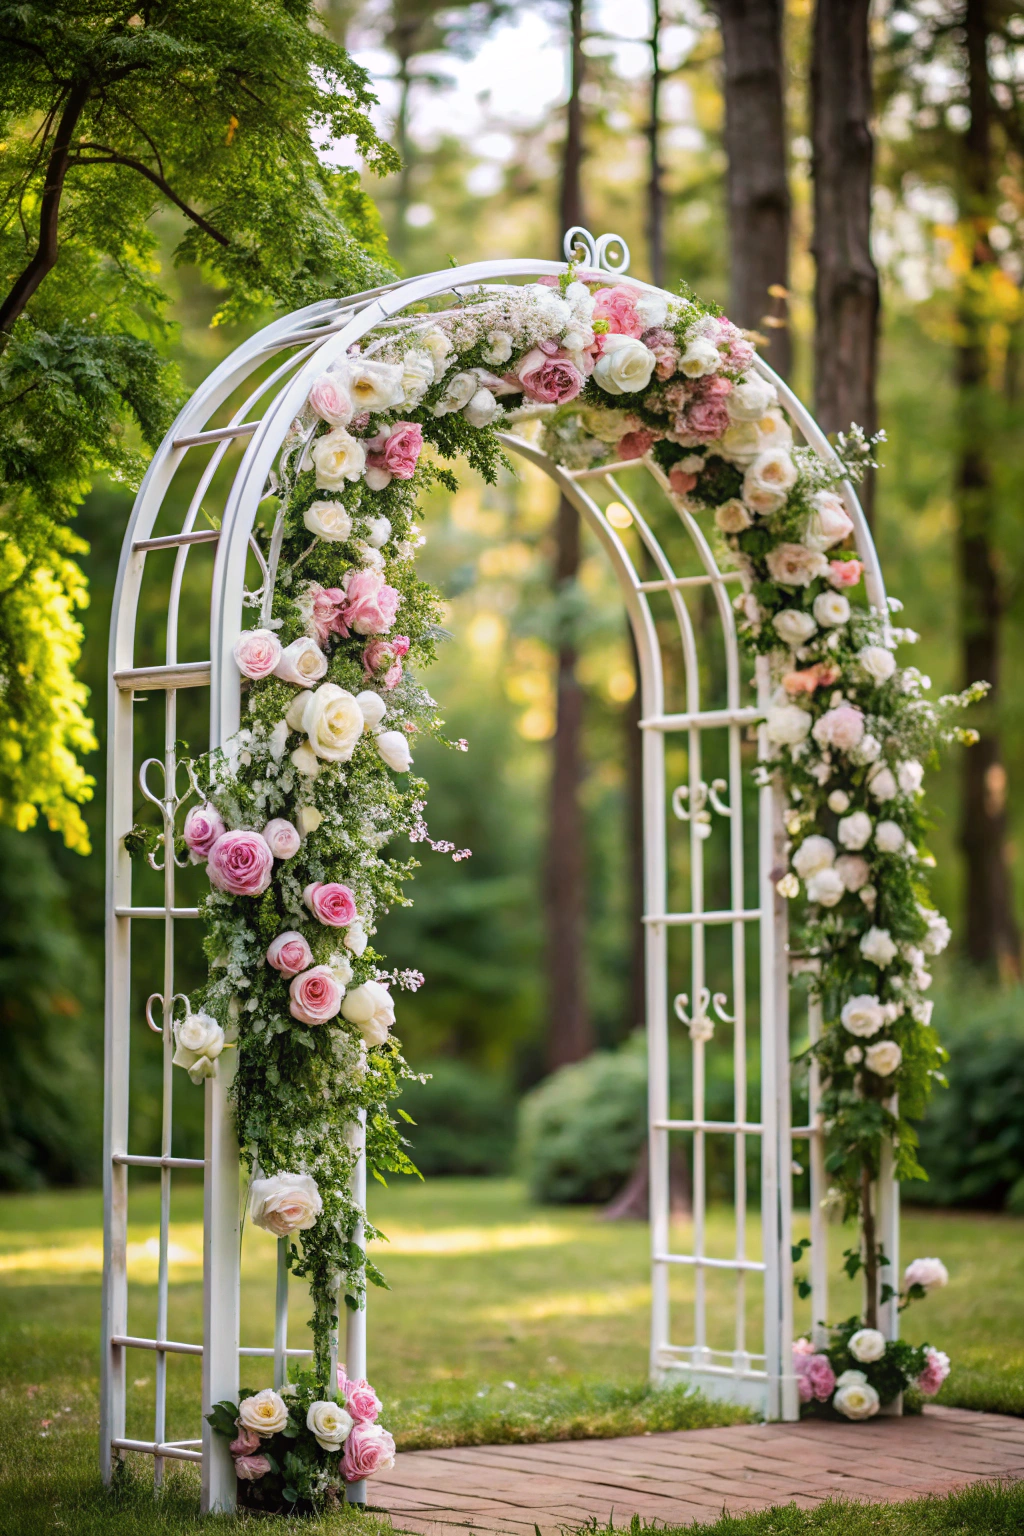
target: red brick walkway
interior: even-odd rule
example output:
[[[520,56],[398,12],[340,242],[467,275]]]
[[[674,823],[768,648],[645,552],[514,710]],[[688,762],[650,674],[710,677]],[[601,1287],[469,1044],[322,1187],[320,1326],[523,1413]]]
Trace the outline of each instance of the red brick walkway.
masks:
[[[809,1508],[836,1494],[864,1501],[904,1500],[948,1491],[982,1479],[1024,1478],[1024,1419],[932,1407],[922,1416],[845,1425],[816,1421],[654,1434],[616,1439],[521,1446],[499,1446],[402,1453],[393,1472],[373,1480],[373,1503],[388,1510],[396,1529],[439,1536],[474,1530],[533,1536],[535,1524],[546,1534],[590,1519],[626,1526],[632,1515],[678,1525],[790,1503]]]

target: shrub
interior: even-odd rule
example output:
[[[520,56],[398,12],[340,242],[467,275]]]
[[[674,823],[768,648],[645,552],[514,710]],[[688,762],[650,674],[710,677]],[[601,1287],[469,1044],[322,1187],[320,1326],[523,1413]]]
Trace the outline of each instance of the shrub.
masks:
[[[432,1075],[427,1083],[408,1082],[403,1089],[402,1106],[416,1124],[403,1128],[411,1145],[410,1156],[424,1175],[489,1175],[509,1172],[514,1139],[514,1107],[505,1081],[458,1060],[444,1059],[426,1064],[421,1070]]]

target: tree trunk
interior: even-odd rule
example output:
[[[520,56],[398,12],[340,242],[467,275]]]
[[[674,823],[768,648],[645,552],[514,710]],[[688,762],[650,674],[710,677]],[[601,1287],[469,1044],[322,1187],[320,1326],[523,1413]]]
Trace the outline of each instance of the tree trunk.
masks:
[[[645,1138],[632,1173],[622,1189],[603,1210],[604,1220],[636,1220],[647,1221],[649,1217],[649,1143]],[[692,1214],[692,1187],[685,1145],[674,1137],[670,1145],[669,1178],[669,1204],[671,1217],[680,1218]]]
[[[770,340],[764,355],[773,368],[785,376],[791,364],[791,343],[787,324],[771,311],[771,287],[787,288],[790,211],[784,102],[783,25],[784,0],[716,0],[724,52],[725,146],[728,161],[727,184],[731,273],[730,318],[743,327],[767,330]]]
[[[586,904],[583,818],[581,805],[583,696],[576,674],[577,653],[572,632],[562,627],[557,646],[556,726],[553,744],[546,894],[548,951],[548,1064],[550,1069],[582,1059],[594,1048],[586,990],[584,957]],[[570,81],[560,205],[562,232],[583,222],[581,171],[583,155],[581,89],[584,69],[582,0],[571,0]],[[560,500],[556,523],[554,582],[556,595],[565,596],[578,576],[580,557],[580,520],[576,509],[564,498]]]
[[[988,379],[986,293],[982,270],[995,262],[987,235],[995,189],[992,136],[992,105],[988,61],[989,26],[986,0],[967,0],[964,14],[971,119],[965,136],[961,217],[973,230],[972,270],[961,288],[959,307],[960,342],[957,361],[959,443],[956,478],[958,513],[958,563],[961,574],[961,631],[963,682],[986,679],[992,688],[977,721],[981,740],[963,756],[961,841],[967,868],[966,949],[971,961],[1009,980],[1020,977],[1020,939],[1007,854],[1007,782],[999,732],[1001,623],[1005,605],[997,568],[995,491],[989,449],[992,438],[992,401]]]
[[[649,150],[648,191],[647,215],[650,279],[653,285],[660,287],[664,285],[664,201],[663,168],[660,157],[660,100],[663,77],[661,65],[661,29],[662,21],[660,0],[652,0],[651,73],[647,134]]]
[[[877,428],[876,381],[879,298],[878,274],[870,251],[873,145],[871,130],[872,84],[869,27],[870,0],[816,0],[811,75],[814,210],[815,304],[815,415],[827,432],[846,430],[855,422],[871,435]],[[864,481],[862,498],[870,522],[874,487],[870,471]]]

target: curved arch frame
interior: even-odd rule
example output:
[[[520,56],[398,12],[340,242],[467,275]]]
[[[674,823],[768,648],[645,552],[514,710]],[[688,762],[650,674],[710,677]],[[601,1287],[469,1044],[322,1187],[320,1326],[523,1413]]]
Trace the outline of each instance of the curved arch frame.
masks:
[[[175,698],[182,687],[210,687],[210,747],[224,744],[240,725],[240,677],[231,652],[242,624],[247,562],[253,549],[262,568],[264,609],[269,613],[278,540],[271,540],[270,571],[250,534],[287,432],[317,375],[374,327],[393,320],[415,302],[508,281],[562,275],[563,262],[514,260],[480,262],[300,310],[265,327],[219,365],[183,408],[150,463],[125,534],[114,597],[109,657],[104,1185],[105,1207],[101,1461],[105,1478],[126,1450],[151,1453],[158,1487],[167,1458],[202,1462],[204,1511],[228,1511],[235,1503],[234,1464],[204,1422],[202,1441],[166,1441],[166,1359],[170,1352],[203,1356],[203,1411],[237,1393],[239,1365],[238,1149],[228,1104],[229,1072],[205,1083],[205,1147],[202,1161],[173,1157],[171,1137],[175,925],[199,913],[176,905],[173,831],[179,804]],[[788,992],[785,903],[774,892],[782,812],[769,787],[759,791],[759,905],[744,908],[741,737],[767,704],[767,674],[759,670],[757,707],[745,707],[729,584],[697,522],[670,493],[665,476],[649,461],[647,467],[673,504],[699,557],[702,575],[679,577],[653,531],[615,476],[634,463],[571,471],[521,439],[502,433],[503,445],[547,474],[596,536],[616,574],[636,644],[641,674],[652,1276],[651,1373],[657,1381],[682,1376],[711,1393],[757,1405],[769,1419],[797,1417],[796,1383],[789,1366],[792,1325],[790,1168],[794,1135],[809,1140],[811,1161],[813,1317],[826,1316],[825,1242],[818,1203],[826,1188],[817,1085],[812,1077],[810,1124],[794,1130],[790,1124]],[[692,1119],[668,1118],[668,934],[676,926],[692,932],[691,990],[674,1001],[682,1022],[708,1024],[704,933],[715,924],[732,930],[733,1015],[725,1014],[726,995],[714,994],[714,1009],[734,1030],[734,1120],[714,1123],[704,1116],[704,1041],[694,1031]],[[147,1021],[164,1039],[163,1131],[160,1158],[133,1156],[128,1147],[131,926],[147,919],[164,923],[163,987],[147,1003]],[[170,1179],[178,1166],[204,1169],[204,1343],[167,1340]],[[133,907],[131,865],[122,840],[132,824],[134,781],[132,710],[135,691],[144,688],[164,693],[164,756],[141,765],[140,792],[159,806],[164,826],[164,898],[161,907]],[[128,1336],[127,1181],[130,1167],[158,1166],[161,1184],[157,1327],[153,1340]],[[705,1253],[704,1149],[710,1135],[731,1136],[735,1151],[736,1249],[730,1260]],[[189,549],[213,541],[217,544],[210,615],[210,662],[182,662],[178,658],[178,612]],[[691,908],[678,914],[667,911],[665,739],[674,732],[686,737],[689,780],[671,798],[676,817],[689,824]],[[159,549],[174,550],[164,665],[135,666],[135,631],[146,558]],[[701,710],[697,641],[682,592],[693,586],[710,586],[725,644],[727,703],[725,710]],[[669,1140],[679,1130],[693,1136],[694,1253],[671,1253],[669,1213]],[[747,1123],[745,931],[751,921],[760,926],[761,1118]],[[125,1436],[126,1359],[131,1347],[155,1350],[157,1399],[153,1441],[130,1440]],[[729,821],[730,909],[704,911],[702,830],[696,812],[707,805]],[[679,632],[686,688],[686,712],[666,715],[662,653],[648,594],[667,593]],[[723,1269],[734,1273],[737,1291],[735,1348],[722,1353],[706,1346],[705,1277]],[[214,446],[177,535],[152,536],[167,494],[191,447]],[[694,1269],[695,1343],[684,1347],[669,1343],[669,1273],[675,1264]],[[220,530],[196,530],[199,508],[229,445],[238,438],[249,439],[227,494]],[[750,1136],[761,1138],[762,1259],[746,1254],[746,1145]],[[591,490],[591,481],[626,507],[658,578],[645,582]],[[873,607],[885,611],[885,593],[874,545],[853,488],[843,488]],[[240,1352],[273,1357],[277,1385],[286,1379],[287,1347],[287,1274],[280,1245],[274,1346]],[[789,388],[758,360],[807,443],[823,456],[835,457],[827,438]],[[751,1271],[764,1277],[765,1335],[763,1353],[748,1349],[743,1288]],[[728,733],[728,778],[709,787],[701,777],[702,736],[709,729]],[[894,1266],[897,1262],[898,1210],[894,1181],[880,1180],[880,1235]],[[350,1376],[365,1375],[365,1311],[349,1315],[345,1357]],[[284,360],[256,385],[225,427],[207,425],[264,362],[281,354]],[[609,236],[585,249],[615,280],[657,293],[608,260]],[[154,760],[164,776],[159,793],[147,781]],[[355,1178],[357,1199],[365,1198],[365,1160]],[[894,1335],[897,1317],[890,1303],[882,1325]],[[248,418],[266,396],[261,416]]]

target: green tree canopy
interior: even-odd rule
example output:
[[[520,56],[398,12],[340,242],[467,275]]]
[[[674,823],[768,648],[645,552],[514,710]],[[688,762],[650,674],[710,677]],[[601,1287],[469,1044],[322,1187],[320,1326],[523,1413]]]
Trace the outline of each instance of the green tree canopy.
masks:
[[[324,35],[311,0],[175,0],[155,4],[93,0],[47,0],[41,4],[0,4],[0,635],[0,821],[26,829],[42,813],[73,847],[88,849],[79,806],[93,787],[77,756],[94,745],[84,690],[73,678],[81,637],[74,613],[88,598],[75,558],[84,548],[67,524],[97,471],[132,482],[172,417],[180,395],[178,378],[160,355],[168,298],[160,282],[154,214],[173,207],[186,223],[173,260],[198,264],[223,288],[220,320],[238,320],[273,305],[293,307],[389,279],[384,236],[355,170],[324,163],[323,145],[346,139],[378,173],[396,168],[397,156],[377,135],[367,112],[375,100],[365,72]]]

